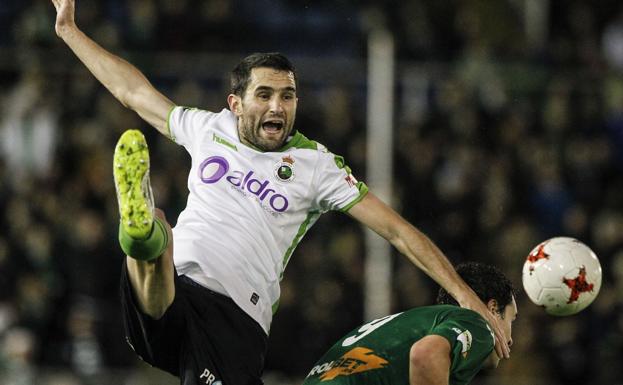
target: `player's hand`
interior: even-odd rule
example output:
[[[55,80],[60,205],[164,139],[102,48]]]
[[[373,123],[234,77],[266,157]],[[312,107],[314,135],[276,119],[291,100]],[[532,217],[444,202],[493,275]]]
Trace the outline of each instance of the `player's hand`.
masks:
[[[75,0],[51,0],[56,10],[57,14],[55,26],[55,30],[58,36],[60,37],[62,33],[67,27],[71,27],[75,26],[75,21],[74,17],[75,13]]]
[[[476,297],[476,299],[471,299],[467,301],[463,301],[460,303],[462,307],[470,309],[477,312],[486,320],[494,334],[495,338],[495,349],[497,356],[501,359],[506,358],[510,358],[510,348],[508,343],[509,339],[502,329],[497,318],[489,311],[485,304]]]

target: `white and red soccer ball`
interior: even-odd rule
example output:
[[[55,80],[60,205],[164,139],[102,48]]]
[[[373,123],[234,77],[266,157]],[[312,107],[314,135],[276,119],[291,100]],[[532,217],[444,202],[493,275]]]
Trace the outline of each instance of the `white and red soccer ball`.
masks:
[[[536,304],[545,308],[546,312],[552,315],[563,316],[575,314],[581,311],[593,302],[600,290],[602,278],[602,272],[599,260],[593,251],[583,243],[573,238],[567,237],[556,237],[543,242],[532,250],[524,263],[522,275],[523,286],[529,298]]]

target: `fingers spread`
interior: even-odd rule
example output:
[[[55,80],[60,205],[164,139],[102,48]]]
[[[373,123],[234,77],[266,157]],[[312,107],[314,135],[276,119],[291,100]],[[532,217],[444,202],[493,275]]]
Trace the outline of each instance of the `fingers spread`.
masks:
[[[504,354],[499,342],[499,340],[498,339],[498,343],[495,344],[495,350],[498,357],[498,358],[502,359],[504,358]]]
[[[508,346],[507,341],[505,338],[504,334],[500,333],[499,331],[497,337],[500,353],[497,354],[502,358],[510,358],[510,350]]]

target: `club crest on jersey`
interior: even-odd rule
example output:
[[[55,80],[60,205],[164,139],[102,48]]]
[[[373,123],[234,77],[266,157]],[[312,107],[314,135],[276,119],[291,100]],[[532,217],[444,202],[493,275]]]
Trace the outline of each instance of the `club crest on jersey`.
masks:
[[[293,158],[289,155],[285,155],[287,156],[282,157],[280,161],[276,163],[275,167],[274,174],[278,181],[285,182],[290,182],[294,180],[295,174],[293,166],[295,162]]]
[[[473,339],[471,332],[468,330],[463,331],[457,328],[452,328],[457,334],[457,340],[461,343],[462,347],[461,352],[463,358],[467,358],[468,353],[471,348]]]

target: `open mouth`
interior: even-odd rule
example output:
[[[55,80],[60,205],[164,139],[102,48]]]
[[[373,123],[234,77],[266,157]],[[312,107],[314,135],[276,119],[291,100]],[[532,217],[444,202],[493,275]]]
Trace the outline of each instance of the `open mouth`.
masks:
[[[266,131],[270,133],[276,133],[282,130],[284,124],[280,121],[267,121],[262,124],[262,128]]]

